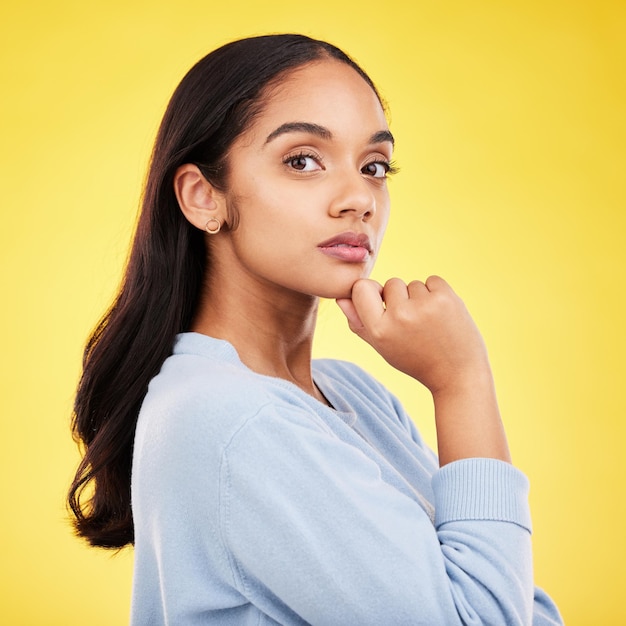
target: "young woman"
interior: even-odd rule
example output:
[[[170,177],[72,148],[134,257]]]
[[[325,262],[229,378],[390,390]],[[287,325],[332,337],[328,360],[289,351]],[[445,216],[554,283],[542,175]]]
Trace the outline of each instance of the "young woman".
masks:
[[[75,406],[74,429],[86,452],[69,495],[78,533],[99,547],[136,546],[132,620],[135,625],[264,624],[368,625],[561,624],[555,604],[533,584],[526,478],[510,464],[485,347],[462,302],[441,277],[406,284],[394,278],[382,286],[368,279],[390,215],[387,186],[394,143],[379,96],[369,77],[339,49],[299,35],[276,35],[236,41],[203,58],[185,77],[172,98],[156,139],[139,222],[121,291],[88,342]],[[343,362],[310,360],[319,297],[336,299],[353,331],[372,345],[389,363],[427,386],[434,398],[439,458],[427,448],[398,401],[357,366]]]

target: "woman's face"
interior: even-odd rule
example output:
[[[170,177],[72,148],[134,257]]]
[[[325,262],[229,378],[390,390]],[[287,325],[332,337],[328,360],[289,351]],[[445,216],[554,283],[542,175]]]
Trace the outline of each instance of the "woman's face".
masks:
[[[355,280],[369,275],[380,247],[389,215],[389,200],[386,177],[392,155],[393,141],[378,97],[358,73],[345,64],[334,60],[325,60],[309,64],[292,72],[277,86],[270,90],[262,112],[236,141],[228,154],[229,174],[225,198],[230,212],[238,215],[238,226],[233,230],[226,229],[212,239],[214,258],[230,278],[243,282],[247,289],[277,290],[330,298],[349,296]]]

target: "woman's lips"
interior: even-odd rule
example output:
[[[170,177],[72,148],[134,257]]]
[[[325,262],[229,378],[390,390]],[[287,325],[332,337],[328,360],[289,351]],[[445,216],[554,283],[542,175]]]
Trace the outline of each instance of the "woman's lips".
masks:
[[[319,244],[318,248],[326,255],[346,262],[357,263],[361,263],[368,260],[372,251],[371,245],[368,236],[362,233],[345,232]]]

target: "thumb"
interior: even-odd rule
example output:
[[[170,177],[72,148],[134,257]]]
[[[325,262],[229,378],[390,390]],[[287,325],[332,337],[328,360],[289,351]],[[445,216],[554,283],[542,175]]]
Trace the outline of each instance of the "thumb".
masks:
[[[340,298],[335,301],[339,307],[347,318],[348,324],[351,330],[356,333],[364,328],[363,324],[351,299],[349,298]]]

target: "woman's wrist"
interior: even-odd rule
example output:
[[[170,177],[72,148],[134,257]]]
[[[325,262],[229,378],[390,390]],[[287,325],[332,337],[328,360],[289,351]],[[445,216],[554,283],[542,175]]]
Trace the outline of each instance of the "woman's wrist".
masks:
[[[496,398],[495,388],[490,370],[482,369],[471,374],[456,377],[447,385],[438,389],[433,393],[440,465],[464,458],[483,457],[497,459],[510,462],[510,453]]]

